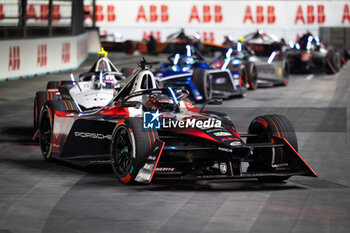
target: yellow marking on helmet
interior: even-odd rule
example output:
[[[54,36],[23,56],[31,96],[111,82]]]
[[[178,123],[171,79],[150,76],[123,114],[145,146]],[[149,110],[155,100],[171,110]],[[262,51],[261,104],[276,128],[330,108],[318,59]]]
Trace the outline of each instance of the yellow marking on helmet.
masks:
[[[98,51],[98,56],[102,56],[107,57],[108,56],[108,52],[103,49],[105,48],[101,47],[101,51],[99,53]]]
[[[242,37],[238,38],[239,43],[240,42],[243,42],[245,40],[243,39],[245,38]]]

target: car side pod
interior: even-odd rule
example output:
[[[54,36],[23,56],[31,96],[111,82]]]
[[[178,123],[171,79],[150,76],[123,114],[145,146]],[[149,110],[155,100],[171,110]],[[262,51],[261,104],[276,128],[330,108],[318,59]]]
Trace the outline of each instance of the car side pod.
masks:
[[[165,144],[166,143],[160,140],[158,138],[153,145],[151,152],[146,158],[143,165],[139,170],[138,173],[135,178],[135,181],[142,183],[147,184],[151,182],[163,150]]]
[[[299,154],[291,145],[285,138],[276,135],[272,135],[272,136],[277,144],[278,143],[284,144],[283,148],[285,149],[290,158],[288,158],[289,162],[291,166],[296,167],[304,173],[300,175],[315,177],[318,177],[316,173],[313,170],[305,161]]]

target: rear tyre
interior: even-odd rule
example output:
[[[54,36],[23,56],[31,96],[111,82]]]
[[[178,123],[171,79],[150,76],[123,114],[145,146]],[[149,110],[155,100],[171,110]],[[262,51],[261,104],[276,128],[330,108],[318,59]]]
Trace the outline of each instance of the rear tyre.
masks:
[[[248,130],[248,134],[255,134],[260,136],[248,138],[247,143],[263,143],[274,142],[272,135],[275,135],[286,139],[297,152],[298,150],[298,146],[295,131],[292,125],[289,120],[285,117],[281,115],[276,114],[274,115],[269,115],[259,116],[254,119],[251,123]],[[273,172],[274,168],[271,166],[274,164],[279,164],[286,163],[286,159],[288,158],[287,152],[282,148],[262,148],[260,149],[255,149],[254,151],[253,158],[255,162],[250,162],[249,167],[249,171],[268,172]],[[258,178],[259,181],[270,182],[281,182],[290,178],[290,176],[273,176],[269,177],[264,177]]]
[[[52,158],[52,148],[53,128],[53,113],[52,108],[48,105],[46,105],[41,112],[40,116],[39,133],[39,143],[41,151],[42,154],[45,160],[51,160]]]
[[[38,128],[38,125],[40,113],[42,108],[47,100],[47,93],[42,91],[41,92],[37,92],[34,101],[33,118],[33,126],[35,132]]]
[[[251,90],[255,90],[257,87],[257,80],[258,82],[257,71],[256,66],[253,64],[251,64],[250,73],[249,71],[248,80],[249,88],[247,89]]]
[[[113,170],[120,182],[126,184],[137,183],[135,180],[137,174],[147,157],[150,153],[154,143],[158,138],[158,134],[156,130],[152,129],[145,129],[142,127],[143,123],[142,119],[138,118],[127,118],[119,121],[113,133],[111,147],[111,163]]]
[[[193,73],[193,77],[192,79],[195,85],[202,97],[203,97],[202,102],[206,102],[208,100],[212,98],[212,88],[211,81],[209,73],[206,69],[195,69]]]
[[[287,86],[289,82],[289,75],[290,71],[289,70],[289,66],[286,60],[283,61],[282,70],[282,84],[283,86]]]
[[[77,108],[74,102],[70,100],[63,100],[55,100],[47,101],[45,105],[41,111],[38,125],[39,133],[39,143],[42,154],[45,160],[51,160],[52,158],[53,128],[55,111],[59,111],[78,112]]]
[[[331,51],[327,53],[326,60],[326,72],[329,74],[333,74],[337,73],[340,69],[341,66],[340,61],[340,57],[339,53],[338,53]]]
[[[68,80],[65,80],[61,81],[49,81],[47,84],[47,89],[57,89],[58,87],[62,87],[70,85],[74,84],[73,83],[73,82]]]

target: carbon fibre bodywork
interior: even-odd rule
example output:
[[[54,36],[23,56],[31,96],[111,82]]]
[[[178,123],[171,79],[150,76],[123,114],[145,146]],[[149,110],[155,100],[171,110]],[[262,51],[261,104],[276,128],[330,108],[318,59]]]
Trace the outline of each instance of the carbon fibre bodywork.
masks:
[[[108,164],[114,161],[115,146],[118,145],[119,129],[124,129],[130,137],[130,148],[124,150],[131,155],[130,159],[139,161],[133,165],[127,166],[126,175],[122,177],[118,176],[121,182],[127,183],[131,180],[142,183],[150,183],[153,177],[163,178],[190,179],[223,179],[273,177],[287,177],[295,175],[317,176],[279,130],[271,136],[271,142],[258,142],[249,138],[260,138],[258,134],[239,134],[229,117],[224,113],[209,111],[202,111],[185,99],[184,91],[174,91],[170,88],[158,88],[154,86],[147,89],[141,89],[144,82],[153,83],[151,71],[140,69],[122,82],[122,87],[110,103],[101,108],[87,109],[83,111],[61,109],[55,101],[59,100],[48,101],[40,114],[39,134],[41,151],[46,159],[54,158],[83,166],[95,164]],[[146,128],[139,125],[146,122],[144,116],[145,112],[154,114],[154,110],[159,116],[160,128]],[[257,118],[254,123],[260,122],[263,126],[269,123],[262,118]],[[275,150],[283,151],[283,157],[275,158]],[[250,164],[263,164],[264,169],[256,169]],[[180,127],[180,122],[189,122],[187,127]],[[142,145],[147,149],[143,152],[137,145]],[[136,144],[134,140],[139,140],[142,144]],[[136,125],[129,122],[138,122]],[[264,154],[260,151],[270,152]]]
[[[232,96],[242,96],[247,90],[244,84],[245,81],[241,75],[238,69],[214,69],[195,47],[188,45],[180,49],[176,53],[169,57],[169,63],[161,63],[160,67],[151,69],[160,86],[168,87],[172,87],[175,89],[187,89],[190,93],[190,97],[197,102],[202,102],[208,99],[215,98],[228,98]],[[210,87],[211,94],[205,95],[199,87],[201,84],[201,80],[195,81],[196,78],[203,78],[195,76],[198,70],[206,70],[206,75],[208,75],[210,80],[208,84]]]

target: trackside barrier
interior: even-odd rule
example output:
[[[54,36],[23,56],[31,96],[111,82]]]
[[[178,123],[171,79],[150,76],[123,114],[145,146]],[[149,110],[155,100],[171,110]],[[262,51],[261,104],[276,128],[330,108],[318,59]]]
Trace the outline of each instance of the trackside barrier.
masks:
[[[97,53],[100,48],[100,42],[96,31],[91,31],[77,36],[33,39],[5,40],[0,41],[0,50],[2,53],[2,58],[0,61],[0,81],[25,77],[29,77],[37,75],[42,75],[48,73],[52,73],[66,70],[75,69],[87,58],[88,53]]]
[[[160,41],[166,40],[167,36],[181,28],[185,28],[185,33],[191,35],[198,33],[202,40],[219,43],[223,42],[224,35],[231,35],[235,40],[245,34],[259,29],[273,34],[278,38],[283,37],[287,40],[294,41],[308,29],[317,36],[319,27],[350,27],[350,0],[313,0],[309,1],[301,0],[231,0],[219,1],[197,0],[178,0],[174,1],[154,0],[96,0],[96,24],[105,34],[118,33],[126,39],[140,40],[145,39],[151,34]],[[92,14],[86,15],[85,26],[92,25]],[[91,0],[84,0],[86,11],[91,10]]]

